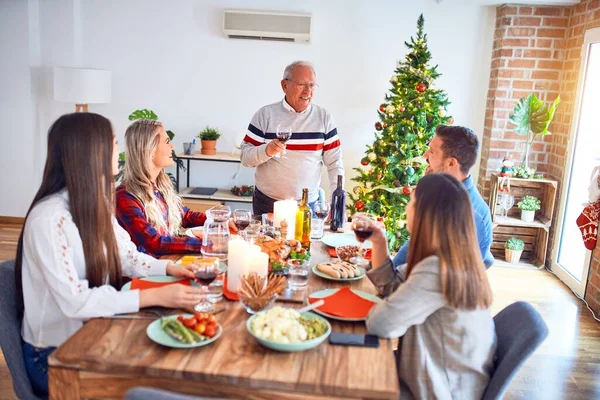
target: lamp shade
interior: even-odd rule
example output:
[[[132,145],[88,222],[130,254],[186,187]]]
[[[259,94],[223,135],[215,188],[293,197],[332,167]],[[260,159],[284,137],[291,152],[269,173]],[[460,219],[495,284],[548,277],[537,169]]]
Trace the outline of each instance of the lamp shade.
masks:
[[[91,69],[54,67],[54,100],[79,104],[108,103],[111,101],[111,72],[107,70]]]

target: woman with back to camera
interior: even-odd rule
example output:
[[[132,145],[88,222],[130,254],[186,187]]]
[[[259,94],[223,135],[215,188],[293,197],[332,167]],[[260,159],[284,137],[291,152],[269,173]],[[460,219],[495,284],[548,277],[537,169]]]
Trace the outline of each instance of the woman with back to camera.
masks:
[[[118,171],[118,146],[109,121],[100,115],[91,113],[66,114],[56,120],[49,130],[47,157],[42,182],[26,216],[23,230],[18,241],[15,272],[19,311],[22,317],[23,352],[26,369],[35,392],[42,397],[48,394],[48,355],[81,327],[84,321],[92,318],[139,311],[142,307],[159,306],[175,308],[193,308],[202,298],[200,288],[181,285],[173,285],[152,289],[120,292],[123,276],[171,275],[193,278],[191,266],[180,267],[167,260],[158,260],[137,251],[128,234],[118,224],[114,216],[114,176]]]
[[[480,399],[490,380],[497,343],[494,324],[489,308],[492,302],[492,294],[477,241],[469,197],[464,187],[459,181],[447,174],[430,174],[420,180],[406,208],[407,226],[411,234],[408,262],[395,270],[389,254],[384,230],[367,218],[359,216],[372,232],[370,239],[373,243],[372,258],[373,269],[368,272],[368,277],[386,299],[371,310],[367,320],[368,332],[386,338],[400,338],[396,358],[402,398]]]
[[[138,120],[131,124],[125,134],[126,158],[123,182],[117,190],[117,218],[122,227],[127,230],[140,251],[155,255],[175,253],[200,253],[202,241],[198,238],[183,236],[182,229],[203,225],[206,219],[205,213],[191,211],[182,205],[181,197],[177,194],[171,180],[163,169],[174,164],[172,156],[173,146],[161,122],[152,120]],[[232,231],[237,231],[231,220],[228,225]]]

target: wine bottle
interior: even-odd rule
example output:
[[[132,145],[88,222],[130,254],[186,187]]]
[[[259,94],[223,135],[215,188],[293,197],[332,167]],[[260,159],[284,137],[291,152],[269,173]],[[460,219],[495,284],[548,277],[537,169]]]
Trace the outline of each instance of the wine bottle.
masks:
[[[343,229],[345,218],[345,210],[346,196],[344,191],[342,187],[343,183],[343,176],[338,174],[337,186],[332,195],[331,207],[332,217],[330,223],[330,230],[336,232]]]
[[[295,239],[301,242],[302,247],[310,251],[310,238],[311,228],[312,212],[308,204],[308,188],[303,188],[302,193],[302,197],[301,202],[297,210],[296,215],[295,235]]]

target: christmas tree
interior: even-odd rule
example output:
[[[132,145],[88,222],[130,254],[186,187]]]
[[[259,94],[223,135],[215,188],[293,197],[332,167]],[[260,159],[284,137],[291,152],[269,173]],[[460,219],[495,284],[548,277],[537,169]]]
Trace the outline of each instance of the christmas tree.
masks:
[[[394,74],[390,80],[392,86],[378,110],[379,121],[375,123],[375,140],[369,145],[361,162],[362,167],[353,169],[359,173],[354,179],[358,184],[349,195],[348,209],[351,214],[355,212],[365,212],[382,218],[387,230],[389,249],[395,252],[408,237],[405,208],[408,202],[412,188],[422,176],[427,166],[422,156],[435,132],[435,128],[441,124],[453,124],[452,118],[445,113],[449,103],[445,91],[434,89],[434,82],[440,75],[437,71],[437,66],[430,66],[431,56],[427,44],[427,35],[423,33],[424,19],[422,15],[418,19],[418,28],[416,37],[405,43],[409,51],[404,60],[399,61]]]

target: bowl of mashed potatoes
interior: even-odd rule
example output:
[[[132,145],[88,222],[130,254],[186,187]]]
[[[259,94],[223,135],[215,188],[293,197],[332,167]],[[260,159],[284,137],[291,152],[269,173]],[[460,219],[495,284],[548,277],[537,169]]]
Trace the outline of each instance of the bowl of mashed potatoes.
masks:
[[[285,352],[297,352],[307,350],[316,347],[326,340],[331,332],[331,326],[327,320],[322,317],[310,312],[300,314],[295,310],[278,306],[266,311],[260,312],[249,318],[247,322],[247,330],[259,343],[265,347],[275,350]]]

